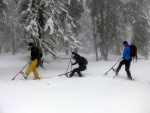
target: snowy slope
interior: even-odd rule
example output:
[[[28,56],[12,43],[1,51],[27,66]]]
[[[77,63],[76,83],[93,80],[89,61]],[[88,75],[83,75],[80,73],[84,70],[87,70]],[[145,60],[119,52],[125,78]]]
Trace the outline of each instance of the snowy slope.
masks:
[[[47,70],[39,69],[40,76],[43,77],[39,80],[32,80],[34,75],[30,74],[28,81],[24,80],[22,76],[18,75],[14,81],[10,81],[27,62],[27,55],[23,54],[21,55],[19,54],[14,56],[9,54],[5,55],[5,54],[0,56],[0,113],[150,113],[150,84],[149,67],[150,61],[142,59],[138,60],[138,63],[132,63],[131,68],[132,77],[136,80],[133,81],[126,80],[126,74],[123,67],[119,73],[120,75],[114,79],[112,79],[114,75],[113,71],[110,71],[107,75],[103,76],[106,71],[117,62],[118,57],[111,57],[109,61],[103,61],[95,62],[93,56],[87,56],[89,61],[88,67],[87,71],[83,72],[84,77],[80,78],[77,75],[72,78],[67,78],[64,76],[56,76],[59,74],[66,72],[69,60],[63,60],[60,62],[49,60],[51,62],[48,64],[44,64]],[[49,57],[47,56],[47,62]]]

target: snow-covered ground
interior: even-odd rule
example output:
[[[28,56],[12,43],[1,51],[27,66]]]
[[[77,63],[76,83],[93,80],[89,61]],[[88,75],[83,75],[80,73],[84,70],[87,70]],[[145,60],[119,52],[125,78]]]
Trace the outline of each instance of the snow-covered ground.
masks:
[[[25,66],[28,61],[26,54],[19,54],[14,56],[9,54],[0,55],[0,113],[150,113],[150,73],[149,68],[150,60],[139,59],[137,63],[131,64],[131,69],[132,77],[136,80],[134,81],[126,80],[126,74],[123,67],[119,73],[119,77],[112,79],[114,75],[114,71],[110,71],[107,75],[103,76],[105,72],[113,66],[117,61],[121,57],[111,56],[108,61],[102,61],[96,62],[93,55],[87,56],[89,62],[87,71],[82,72],[85,77],[79,78],[77,75],[71,78],[67,78],[64,76],[56,76],[59,74],[66,72],[67,67],[69,62],[69,59],[62,60],[61,62],[49,60],[48,59],[49,56],[46,57],[49,64],[44,64],[46,70],[39,69],[39,73],[42,79],[38,80],[33,80],[33,74],[30,75],[28,80],[24,80],[21,74],[18,75],[15,80],[11,81],[12,78]]]

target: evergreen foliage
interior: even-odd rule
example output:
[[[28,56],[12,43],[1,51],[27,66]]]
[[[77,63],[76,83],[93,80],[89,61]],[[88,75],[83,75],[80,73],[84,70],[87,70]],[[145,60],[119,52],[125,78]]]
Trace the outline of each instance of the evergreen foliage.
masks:
[[[45,51],[47,51],[57,58],[58,58],[57,53],[57,49],[60,45],[63,46],[63,45],[61,44],[66,42],[73,47],[77,47],[78,42],[76,40],[72,35],[72,31],[69,28],[76,27],[73,22],[72,19],[64,5],[61,1],[55,0],[46,1],[46,0],[41,1],[31,0],[20,0],[19,4],[18,5],[18,13],[20,13],[20,17],[19,18],[20,22],[23,22],[26,26],[26,30],[32,35],[30,36],[28,41],[32,40],[31,39],[40,47]]]
[[[132,38],[131,43],[133,43],[137,45],[138,47],[138,53],[139,53],[145,57],[148,58],[149,54],[150,35],[149,28],[150,30],[149,24],[150,20],[149,22],[148,11],[147,13],[148,8],[146,4],[148,3],[142,0],[133,0],[129,2],[126,5],[127,12],[126,19],[131,26],[132,28]]]
[[[88,7],[90,10],[91,17],[93,29],[93,36],[94,40],[95,50],[100,49],[101,57],[101,59],[107,60],[108,56],[108,54],[112,52],[114,53],[113,48],[117,53],[115,54],[120,54],[121,52],[121,45],[123,40],[127,40],[132,43],[134,43],[139,47],[139,51],[143,56],[148,57],[149,52],[148,47],[149,49],[149,14],[147,13],[149,5],[146,4],[146,0],[132,0],[128,1],[112,0],[104,0],[106,1],[100,0],[88,0],[87,3]],[[132,34],[130,38],[131,38],[131,41],[127,39],[129,38],[128,34]],[[131,31],[127,31],[130,27]],[[98,57],[95,59],[98,60]],[[98,52],[95,53],[98,54]]]
[[[85,4],[85,0],[0,0],[0,52],[12,52],[14,55],[19,49],[23,49],[23,52],[27,47],[28,42],[35,42],[36,46],[40,47],[44,53],[51,53],[54,57],[59,59],[58,53],[65,50],[67,56],[71,48],[81,48],[82,45],[82,52],[87,53],[95,53],[97,62],[99,59],[106,60],[108,59],[109,54],[121,55],[123,49],[122,42],[125,40],[136,45],[138,49],[138,53],[147,58],[149,57],[150,33],[150,0],[86,0],[86,7]],[[22,47],[23,43],[25,48]]]

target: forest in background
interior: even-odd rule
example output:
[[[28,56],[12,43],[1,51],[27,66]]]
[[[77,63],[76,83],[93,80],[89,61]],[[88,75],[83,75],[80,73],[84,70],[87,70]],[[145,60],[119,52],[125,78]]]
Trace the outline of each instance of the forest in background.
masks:
[[[110,54],[121,55],[122,49],[122,43],[125,39],[130,43],[134,43],[138,48],[138,53],[148,59],[149,55],[150,41],[150,0],[0,0],[0,53],[6,53],[10,52],[14,55],[19,52],[27,51],[27,47],[29,42],[34,42],[36,46],[40,47],[44,54],[51,54],[55,59],[59,59],[58,52],[64,52],[68,54],[72,51],[79,51],[83,53],[88,54],[94,53],[96,61],[101,60],[107,60]]]

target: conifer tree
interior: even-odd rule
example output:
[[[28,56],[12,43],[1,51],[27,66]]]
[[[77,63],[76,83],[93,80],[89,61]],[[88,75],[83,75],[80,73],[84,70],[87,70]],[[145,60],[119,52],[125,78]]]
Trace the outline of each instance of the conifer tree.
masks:
[[[57,0],[48,0],[50,1],[44,0],[38,0],[40,1],[34,0],[20,0],[18,4],[18,12],[20,15],[19,20],[24,24],[26,29],[31,36],[29,37],[27,41],[34,41],[36,44],[37,45],[45,51],[47,51],[57,58],[58,58],[57,51],[58,48],[61,44],[63,47],[62,43],[68,42],[70,46],[75,47],[76,47],[78,43],[74,37],[72,35],[72,31],[66,31],[71,29],[68,29],[68,27],[75,27],[75,25],[72,20],[72,19],[64,5],[61,1]],[[70,34],[67,33],[69,32]]]
[[[91,12],[91,16],[93,29],[93,37],[95,44],[96,60],[98,60],[98,48],[99,48],[101,55],[101,59],[107,60],[109,52],[110,52],[111,48],[113,48],[115,44],[113,43],[112,42],[118,38],[118,34],[119,30],[117,29],[121,28],[120,20],[122,17],[121,13],[122,9],[122,2],[119,0],[100,0],[88,0],[87,3]]]
[[[138,53],[142,55],[147,58],[148,58],[149,55],[150,33],[149,31],[150,27],[149,23],[150,21],[148,13],[147,13],[149,5],[146,4],[148,3],[142,0],[131,0],[133,1],[129,1],[126,5],[127,12],[126,13],[126,20],[128,20],[128,24],[130,24],[132,29],[132,38],[131,43],[133,43],[137,45],[138,49]]]
[[[6,15],[5,11],[6,9],[6,4],[2,1],[4,0],[0,0],[0,53],[2,53],[2,46],[4,38],[4,28],[3,28],[5,23],[4,20],[6,19],[4,19]]]

